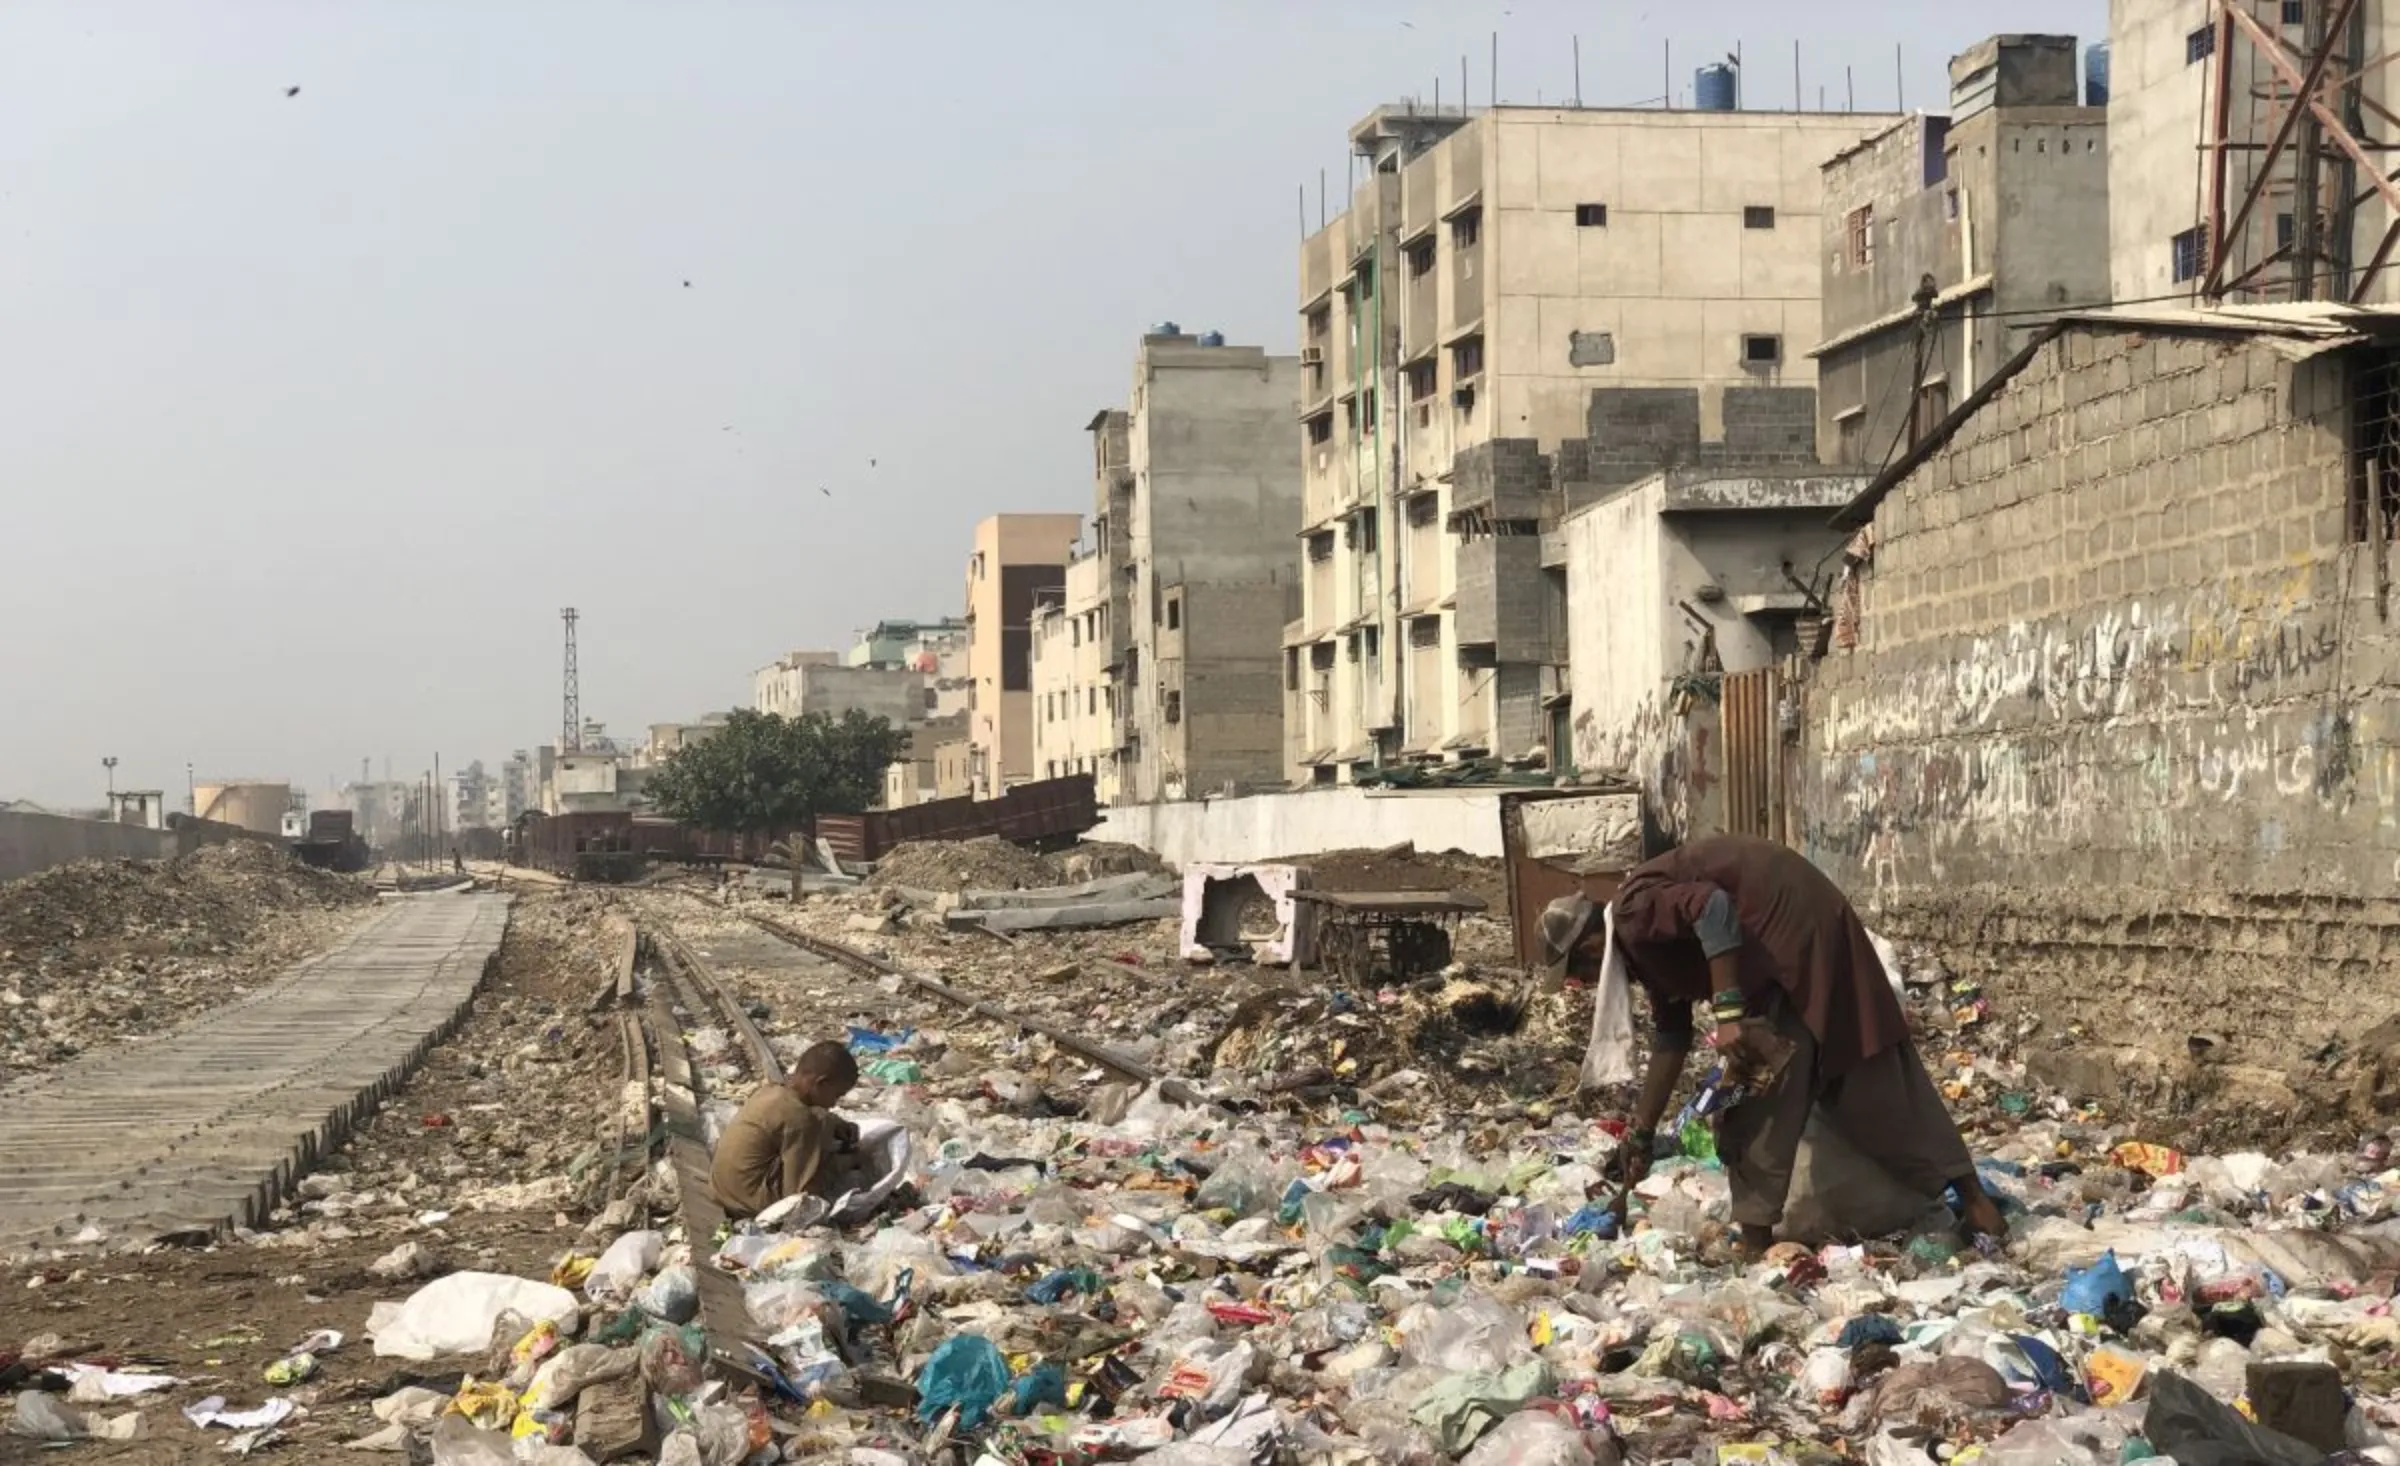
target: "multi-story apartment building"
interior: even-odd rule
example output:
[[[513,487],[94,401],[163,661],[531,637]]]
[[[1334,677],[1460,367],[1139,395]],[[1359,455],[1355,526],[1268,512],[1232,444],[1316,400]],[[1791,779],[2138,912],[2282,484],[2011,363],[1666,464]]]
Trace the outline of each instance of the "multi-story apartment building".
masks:
[[[1825,165],[1822,228],[1824,340],[1810,351],[1817,363],[1820,452],[1829,464],[1878,466],[1915,424],[1924,433],[2017,351],[2043,311],[2104,301],[2110,292],[2108,108],[2078,105],[2077,41],[2072,36],[1993,36],[1951,61],[1952,114],[1914,116],[1834,156]],[[1911,386],[1922,344],[1925,374]]]
[[[1092,535],[1071,565],[1060,597],[1037,627],[1038,681],[1055,684],[1036,707],[1042,766],[1096,774],[1103,800],[1132,804],[1282,784],[1278,637],[1298,597],[1291,538],[1299,523],[1299,462],[1290,439],[1300,373],[1298,359],[1225,343],[1216,332],[1190,336],[1169,322],[1144,336],[1137,349],[1128,409],[1100,411],[1088,425],[1094,444]]]
[[[1586,455],[1610,450],[1590,402],[1595,388],[1648,388],[1694,397],[1704,436],[1725,439],[1744,388],[1814,386],[1814,365],[1801,353],[1820,340],[1819,219],[1824,159],[1898,119],[1871,115],[1502,107],[1466,116],[1383,107],[1351,131],[1363,176],[1347,211],[1301,245],[1302,615],[1285,628],[1286,772],[1300,782],[1335,782],[1382,761],[1536,754],[1551,737],[1542,704],[1564,693],[1563,577],[1543,567],[1540,532],[1559,512],[1552,482],[1587,479]]]
[[[837,718],[851,709],[884,718],[899,728],[926,717],[925,674],[903,666],[847,665],[838,654],[828,651],[795,651],[753,673],[753,710],[794,719],[820,712]]]
[[[1041,779],[1088,773],[1094,777],[1096,798],[1106,804],[1119,800],[1116,663],[1107,629],[1113,611],[1125,601],[1121,593],[1111,599],[1111,561],[1089,547],[1079,547],[1077,557],[1068,564],[1061,595],[1036,604],[1032,641],[1034,774]]]
[[[977,526],[966,575],[966,618],[970,632],[969,669],[971,684],[968,736],[968,792],[979,798],[994,797],[1036,776],[1033,740],[1032,639],[1035,606],[1062,595],[1065,572],[1081,523],[1076,514],[1005,514],[988,517]],[[948,762],[937,753],[937,781]]]
[[[2400,49],[2400,7],[2391,0],[2361,0],[2338,8],[2334,0],[2112,0],[2107,85],[2111,276],[2115,301],[2126,304],[2191,294],[2250,304],[2304,298],[2388,304],[2400,299],[2400,256],[2391,239],[2400,187],[2387,180],[2389,119],[2400,110],[2400,77],[2385,61]],[[2321,110],[2293,107],[2303,81],[2314,75]]]

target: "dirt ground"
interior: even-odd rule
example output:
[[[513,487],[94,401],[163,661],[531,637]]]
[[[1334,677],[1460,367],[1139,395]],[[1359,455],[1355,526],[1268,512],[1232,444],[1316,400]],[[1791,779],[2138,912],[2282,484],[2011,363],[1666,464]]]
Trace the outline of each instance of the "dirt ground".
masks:
[[[587,1011],[606,971],[598,936],[599,897],[553,889],[519,894],[496,975],[458,1036],[437,1050],[402,1096],[371,1121],[308,1189],[326,1193],[281,1216],[272,1231],[206,1248],[55,1262],[0,1274],[0,1364],[38,1335],[57,1334],[69,1354],[182,1377],[184,1385],[140,1399],[149,1438],[129,1443],[86,1442],[72,1447],[75,1458],[143,1463],[222,1460],[226,1430],[198,1431],[179,1415],[182,1407],[219,1393],[236,1409],[284,1395],[306,1408],[271,1454],[275,1460],[365,1459],[338,1444],[377,1429],[368,1402],[409,1382],[453,1383],[457,1369],[375,1357],[364,1327],[373,1303],[405,1298],[415,1284],[382,1282],[367,1267],[404,1241],[422,1242],[446,1269],[478,1269],[545,1278],[556,1258],[576,1245],[607,1184],[608,1167],[587,1160],[579,1189],[565,1175],[610,1136],[621,1067],[613,1017]],[[323,1328],[348,1336],[312,1380],[290,1389],[267,1386],[262,1373],[300,1339]],[[0,1435],[0,1463],[53,1457],[38,1443]]]

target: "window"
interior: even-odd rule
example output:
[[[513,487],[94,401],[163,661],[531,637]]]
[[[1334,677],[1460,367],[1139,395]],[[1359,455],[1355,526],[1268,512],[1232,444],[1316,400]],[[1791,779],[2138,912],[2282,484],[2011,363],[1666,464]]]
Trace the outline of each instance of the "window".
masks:
[[[2286,26],[2299,26],[2305,24],[2305,0],[2283,0],[2281,11],[2282,24]]]
[[[1096,688],[1087,688],[1086,703],[1086,715],[1097,713],[1098,709],[1098,693]]]
[[[1360,511],[1355,519],[1354,540],[1362,553],[1373,554],[1379,551],[1379,525],[1377,511],[1371,507]]]
[[[2345,364],[2350,402],[2348,481],[2348,526],[2351,539],[2387,545],[2395,532],[2395,507],[2400,505],[2400,353],[2384,352],[2356,354]]]
[[[1071,646],[1080,646],[1082,642],[1082,618],[1078,617],[1069,621]]]
[[[1575,222],[1578,227],[1587,228],[1605,228],[1608,224],[1608,206],[1604,203],[1586,203],[1577,205],[1575,209]]]
[[[1334,536],[1331,529],[1314,532],[1307,536],[1306,550],[1308,559],[1313,562],[1324,562],[1332,560],[1334,549]]]
[[[1853,210],[1847,217],[1847,246],[1848,262],[1851,268],[1864,269],[1873,264],[1873,235],[1874,215],[1872,205],[1866,205]]]
[[[1170,690],[1165,693],[1163,711],[1164,722],[1169,725],[1179,724],[1181,719],[1181,695],[1179,691]]]
[[[2186,36],[2187,64],[2196,64],[2212,56],[2215,50],[2216,33],[2214,25],[2209,25],[2196,30]]]
[[[1960,212],[1959,191],[1954,186],[1945,192],[1945,219],[1950,222],[1957,222]]]
[[[1484,371],[1484,341],[1479,334],[1462,339],[1452,347],[1452,365],[1454,378],[1461,381],[1478,376]]]
[[[1309,339],[1313,342],[1323,342],[1330,334],[1331,305],[1323,305],[1310,310],[1307,316],[1307,331]]]
[[[1405,253],[1405,259],[1408,275],[1413,280],[1431,273],[1435,263],[1436,247],[1434,239],[1429,236],[1408,246]]]
[[[1379,657],[1380,627],[1369,626],[1362,629],[1360,634],[1363,654],[1367,660],[1372,661]]]
[[[1747,206],[1744,211],[1744,224],[1746,229],[1757,230],[1772,230],[1776,224],[1776,210],[1770,206]]]
[[[1479,242],[1481,209],[1475,208],[1462,212],[1451,220],[1451,235],[1454,248],[1462,250],[1475,247]]]
[[[1295,647],[1285,648],[1285,691],[1297,691],[1299,687],[1299,649]]]
[[[1410,364],[1406,369],[1408,394],[1412,402],[1428,399],[1434,394],[1437,384],[1437,363],[1431,359]]]
[[[1845,465],[1860,465],[1864,462],[1863,431],[1865,418],[1863,411],[1853,411],[1837,419],[1836,430],[1837,437],[1836,462]]]
[[[1375,271],[1373,261],[1362,262],[1358,267],[1356,277],[1358,298],[1362,301],[1372,299],[1375,291]]]
[[[1779,335],[1753,334],[1742,337],[1743,363],[1750,365],[1774,364],[1781,361],[1781,339]]]
[[[2171,240],[2173,280],[2180,283],[2196,279],[2202,272],[2205,262],[2205,249],[2202,231],[2196,227],[2178,234]]]
[[[1309,648],[1311,669],[1315,671],[1329,671],[1333,668],[1335,655],[1334,645],[1329,641],[1313,643]]]
[[[1168,598],[1165,604],[1165,625],[1168,630],[1180,630],[1180,597]]]
[[[1309,442],[1314,445],[1321,445],[1330,442],[1333,435],[1333,422],[1331,412],[1327,411],[1315,415],[1307,420],[1306,429]]]
[[[1925,383],[1919,390],[1919,433],[1927,433],[1949,415],[1951,408],[1949,387],[1947,379]]]
[[[1436,524],[1439,518],[1439,500],[1437,494],[1431,491],[1413,495],[1407,502],[1407,521],[1410,526],[1420,528]]]
[[[1414,618],[1409,622],[1408,641],[1412,648],[1438,647],[1441,639],[1439,618],[1430,616]]]
[[[2289,213],[2279,213],[2276,219],[2277,248],[2287,250],[2292,248],[2296,237],[2296,226],[2294,216]]]

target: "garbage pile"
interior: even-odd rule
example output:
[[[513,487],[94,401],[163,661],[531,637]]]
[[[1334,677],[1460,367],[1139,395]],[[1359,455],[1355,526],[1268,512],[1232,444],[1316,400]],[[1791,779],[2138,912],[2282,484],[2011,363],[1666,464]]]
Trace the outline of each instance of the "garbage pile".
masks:
[[[345,928],[375,896],[365,882],[303,866],[276,844],[234,840],[164,862],[82,861],[0,885],[0,1081],[52,1066],[101,1043],[159,1032],[242,993]]]

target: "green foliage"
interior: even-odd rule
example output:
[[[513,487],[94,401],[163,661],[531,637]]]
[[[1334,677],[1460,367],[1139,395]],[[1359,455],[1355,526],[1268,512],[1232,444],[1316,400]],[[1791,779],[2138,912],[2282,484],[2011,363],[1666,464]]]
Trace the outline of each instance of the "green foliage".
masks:
[[[736,709],[716,735],[674,751],[649,781],[648,793],[663,813],[705,829],[776,834],[797,828],[816,814],[857,812],[868,808],[882,793],[885,768],[906,749],[906,735],[885,720],[850,709],[837,718],[817,712],[793,719]]]

